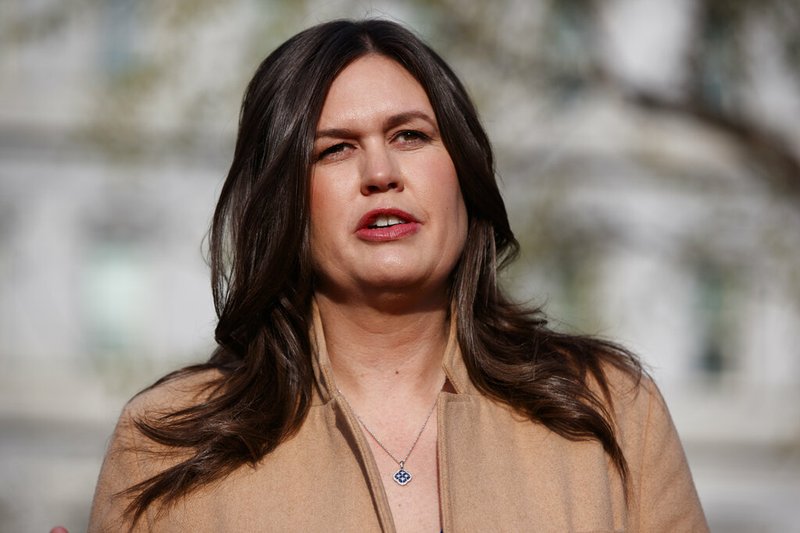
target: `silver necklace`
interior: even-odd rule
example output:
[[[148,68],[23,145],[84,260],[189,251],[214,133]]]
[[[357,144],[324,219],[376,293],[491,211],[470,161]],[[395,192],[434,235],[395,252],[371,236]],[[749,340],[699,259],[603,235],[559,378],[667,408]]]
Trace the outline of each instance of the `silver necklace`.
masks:
[[[410,448],[403,459],[399,460],[389,451],[372,431],[367,426],[364,421],[355,411],[349,403],[344,395],[337,389],[343,399],[355,416],[361,425],[387,455],[399,465],[399,469],[393,474],[392,478],[398,485],[403,486],[407,485],[412,480],[413,476],[409,471],[405,469],[405,464],[411,454],[415,448],[424,431],[431,416],[438,402],[438,394],[423,424]]]

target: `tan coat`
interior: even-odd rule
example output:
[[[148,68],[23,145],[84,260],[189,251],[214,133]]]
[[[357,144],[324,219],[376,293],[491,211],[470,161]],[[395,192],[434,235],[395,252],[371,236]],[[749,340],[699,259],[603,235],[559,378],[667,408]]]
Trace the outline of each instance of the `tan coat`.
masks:
[[[443,368],[457,393],[441,392],[438,405],[438,446],[442,524],[445,532],[703,532],[708,530],[678,436],[662,398],[652,381],[644,380],[636,389],[628,377],[610,370],[619,440],[629,465],[632,498],[627,507],[619,477],[600,445],[594,441],[572,442],[482,396],[470,382],[452,328]],[[353,414],[332,384],[332,375],[318,318],[315,322],[317,388],[313,404],[299,432],[253,467],[243,467],[219,482],[195,492],[160,516],[152,508],[139,523],[137,530],[173,532],[250,532],[254,531],[351,532],[394,531],[392,515],[369,445]],[[96,489],[89,528],[91,532],[125,530],[120,516],[128,500],[114,494],[162,470],[168,463],[141,452],[152,447],[132,428],[131,417],[191,403],[200,382],[210,376],[199,376],[159,387],[133,399],[125,408],[113,436]]]

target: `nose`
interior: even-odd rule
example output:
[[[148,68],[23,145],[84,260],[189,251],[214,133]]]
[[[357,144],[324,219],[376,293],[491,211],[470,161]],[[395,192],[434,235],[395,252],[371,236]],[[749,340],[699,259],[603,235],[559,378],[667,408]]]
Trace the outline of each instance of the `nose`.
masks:
[[[367,147],[364,151],[364,157],[362,170],[361,191],[362,195],[369,195],[381,192],[386,192],[390,190],[395,190],[399,192],[403,190],[403,182],[399,168],[395,159],[385,145]]]

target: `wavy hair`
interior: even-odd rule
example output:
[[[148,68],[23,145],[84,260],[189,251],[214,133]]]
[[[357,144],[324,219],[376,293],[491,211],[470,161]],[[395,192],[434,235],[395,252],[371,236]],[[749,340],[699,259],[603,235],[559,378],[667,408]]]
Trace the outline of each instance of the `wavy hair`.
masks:
[[[247,88],[242,105],[234,156],[215,211],[210,232],[210,258],[213,294],[218,320],[215,336],[218,345],[207,363],[188,367],[168,375],[152,385],[215,368],[218,377],[209,382],[212,392],[200,403],[160,416],[135,420],[136,427],[146,437],[181,454],[182,461],[125,491],[133,497],[127,511],[135,523],[151,504],[167,506],[196,489],[217,480],[241,466],[257,462],[300,428],[308,411],[314,383],[309,325],[314,280],[309,249],[309,187],[315,129],[330,85],[347,65],[366,54],[379,54],[395,60],[416,78],[429,96],[446,147],[455,165],[469,218],[466,245],[452,278],[450,294],[458,315],[458,339],[470,377],[479,390],[568,439],[600,441],[627,487],[627,464],[616,438],[604,368],[611,364],[638,379],[641,369],[634,355],[607,341],[552,332],[539,310],[516,305],[498,288],[497,273],[519,252],[496,181],[492,149],[467,92],[449,66],[419,38],[396,23],[383,20],[338,20],[312,27],[290,38],[261,63]]]

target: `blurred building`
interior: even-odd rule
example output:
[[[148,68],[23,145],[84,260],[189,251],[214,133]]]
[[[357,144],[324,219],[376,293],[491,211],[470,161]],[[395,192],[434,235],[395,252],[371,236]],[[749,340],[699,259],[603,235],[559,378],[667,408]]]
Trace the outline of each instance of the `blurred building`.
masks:
[[[503,6],[442,0],[397,5],[361,2],[234,1],[214,3],[187,0],[160,7],[121,0],[60,2],[16,0],[0,5],[0,304],[0,471],[0,531],[40,531],[60,522],[77,531],[84,527],[96,475],[115,417],[128,397],[170,368],[208,356],[215,320],[201,244],[231,155],[239,101],[250,74],[267,51],[304,26],[338,16],[389,16],[412,25],[453,64],[471,89],[495,145],[513,226],[524,249],[507,282],[516,296],[543,305],[558,327],[616,338],[642,355],[664,392],[686,446],[703,504],[715,531],[798,531],[796,505],[800,496],[800,174],[791,174],[800,152],[798,73],[781,60],[781,23],[799,15],[790,2],[770,1],[754,12],[728,13],[714,1],[508,2]]]

